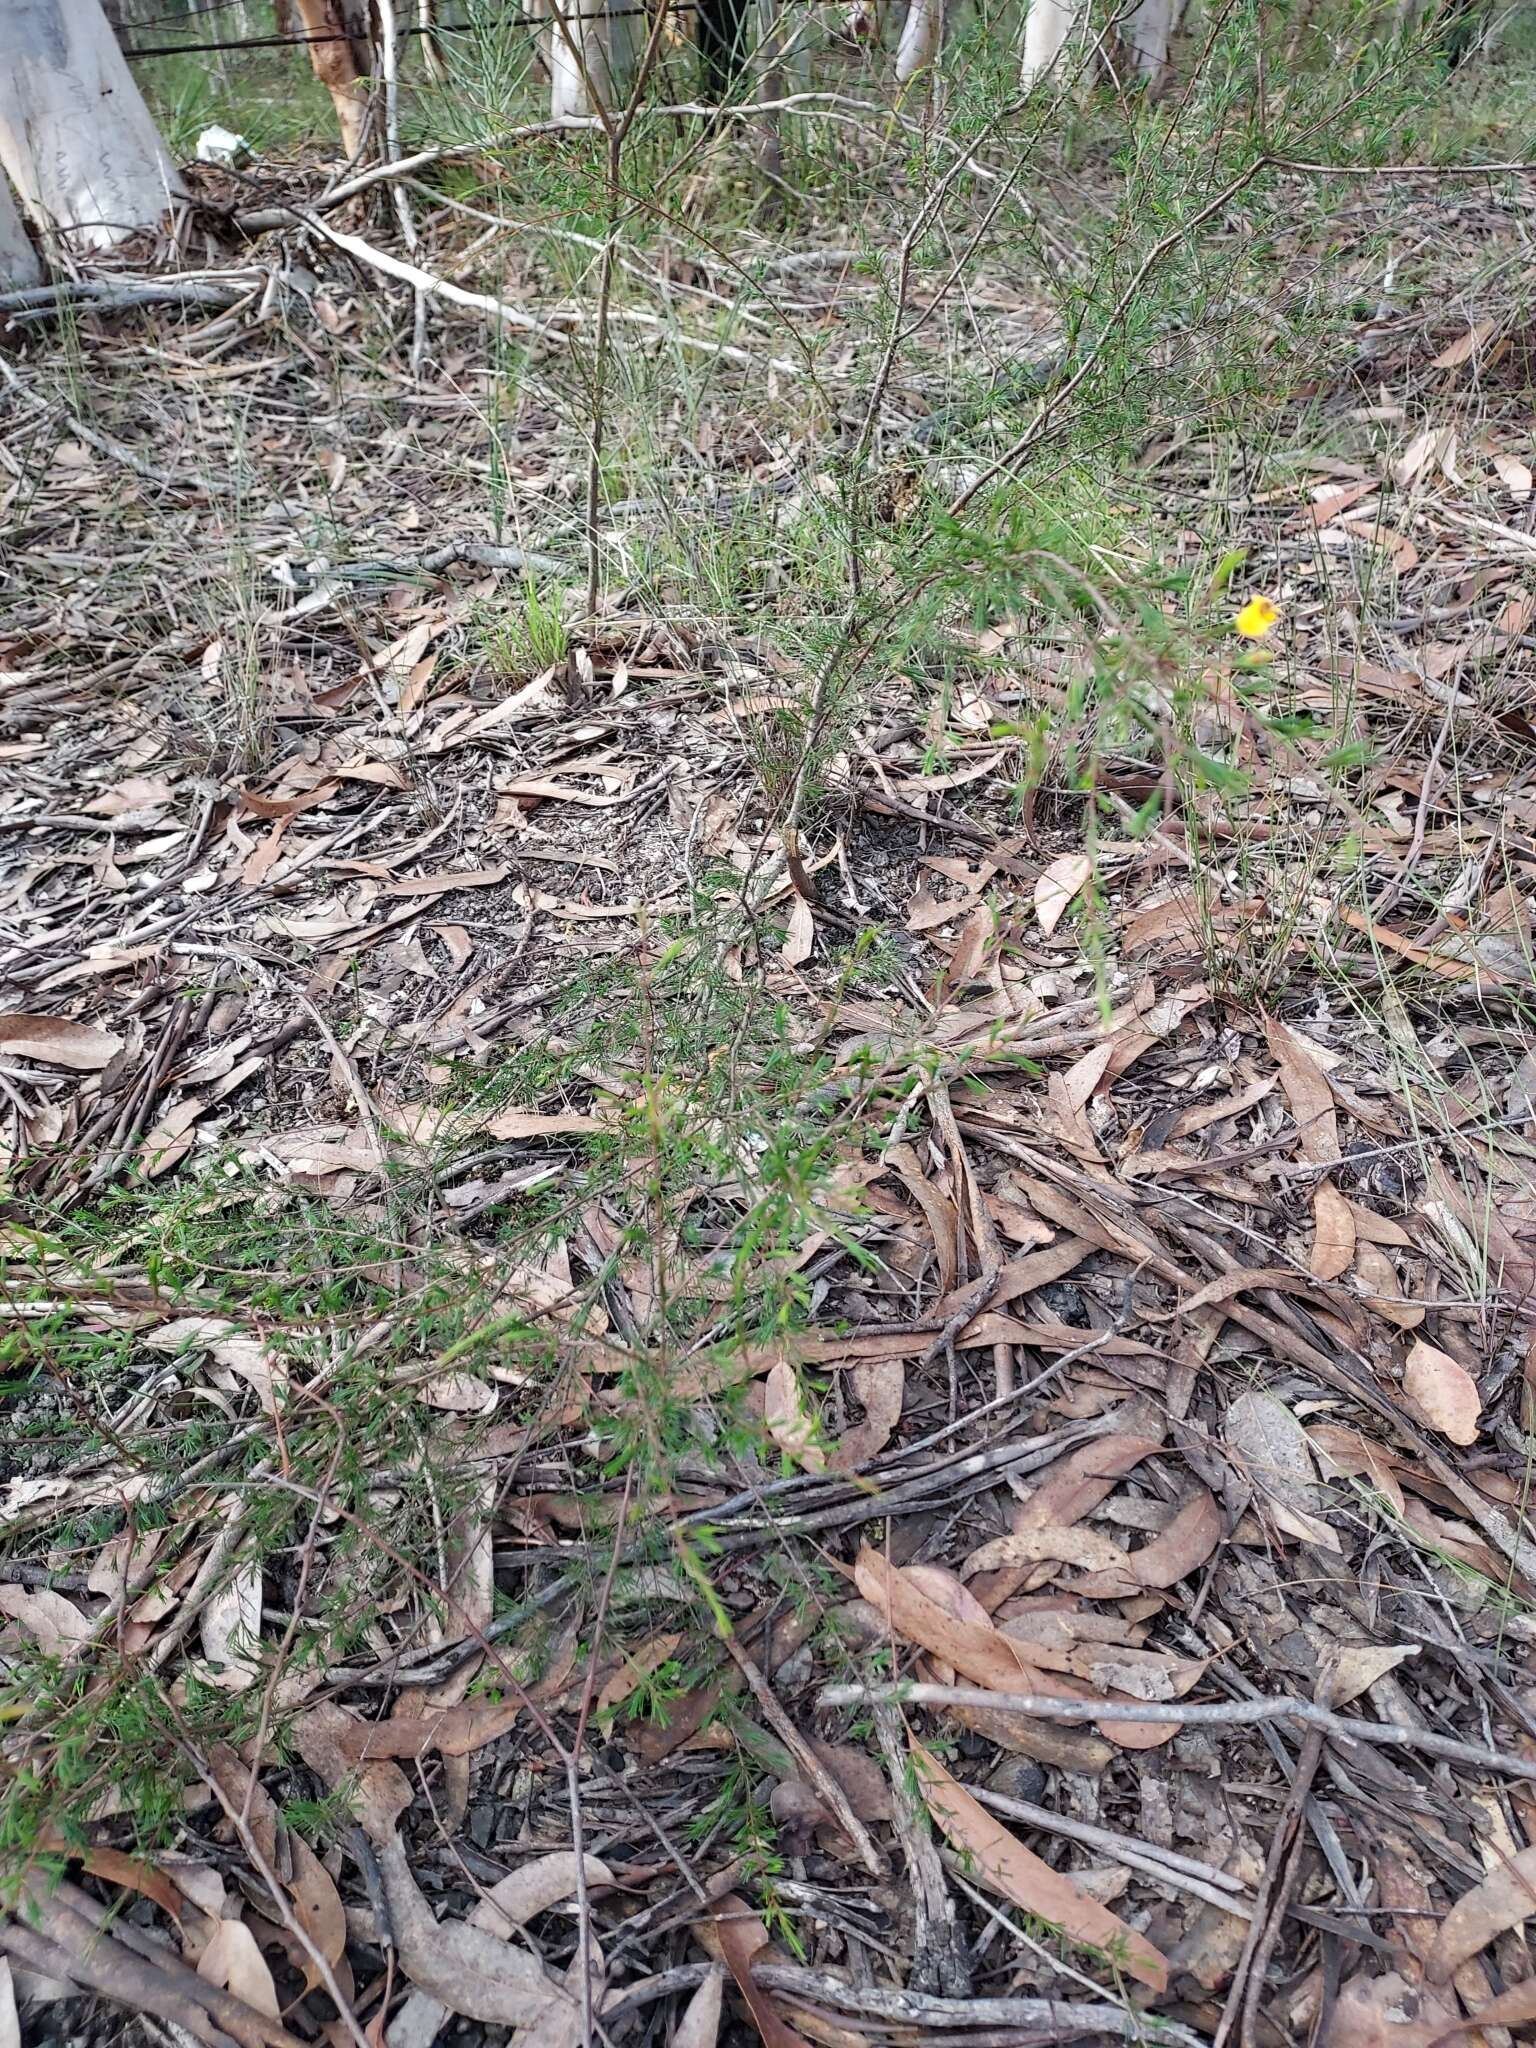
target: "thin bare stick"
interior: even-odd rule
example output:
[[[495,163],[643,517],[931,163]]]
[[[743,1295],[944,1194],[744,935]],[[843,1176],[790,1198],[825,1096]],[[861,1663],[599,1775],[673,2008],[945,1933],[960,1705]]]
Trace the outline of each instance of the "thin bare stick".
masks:
[[[853,1811],[843,1788],[795,1727],[773,1693],[757,1664],[741,1645],[733,1633],[722,1633],[721,1640],[739,1669],[772,1728],[788,1749],[805,1777],[852,1842],[870,1875],[881,1879],[889,1873],[887,1861]]]
[[[413,291],[495,317],[508,327],[555,340],[564,338],[562,328],[515,308],[499,298],[470,291],[383,250],[359,238],[336,229],[305,208],[293,208],[288,211],[333,245],[363,264],[412,287]]]
[[[1087,2038],[1123,2041],[1126,2037],[1126,2004],[1076,2002],[1050,1997],[946,1997],[909,1986],[853,1984],[842,1976],[793,1964],[754,1962],[753,1978],[769,1989],[804,2002],[932,2033],[935,2039],[949,2035],[996,2039],[1007,2029],[1006,2039],[1020,2033],[1056,2043]],[[707,1962],[680,1965],[612,1990],[604,2014],[605,2024],[614,2029],[657,1999],[696,1988],[719,1964]],[[1207,2048],[1203,2036],[1159,2015],[1156,2038],[1174,2048]],[[996,2030],[978,2037],[972,2029]]]
[[[392,163],[400,157],[396,27],[392,0],[375,0],[379,39],[379,55],[385,101],[385,158]],[[400,179],[390,181],[391,196],[406,250],[413,255],[417,248],[417,235],[409,199]],[[414,295],[414,326],[410,361],[413,375],[419,375],[425,350],[426,332],[426,297],[419,288]]]
[[[1377,1746],[1416,1748],[1431,1756],[1536,1780],[1536,1758],[1521,1757],[1405,1725],[1376,1722],[1338,1715],[1308,1700],[1286,1695],[1210,1704],[1115,1702],[996,1691],[981,1687],[914,1683],[882,1687],[848,1683],[824,1689],[817,1701],[822,1708],[888,1703],[989,1709],[1047,1720],[1168,1723],[1178,1725],[1251,1726],[1287,1720],[1348,1740],[1363,1741]]]
[[[162,1670],[193,1626],[245,1533],[243,1504],[236,1500],[231,1503],[223,1526],[211,1545],[182,1601],[178,1613],[152,1646],[146,1659],[149,1670]],[[251,1478],[264,1477],[269,1469],[266,1460],[252,1471]]]
[[[1254,1903],[1239,1881],[1218,1868],[1172,1851],[1162,1851],[1132,1838],[1007,1795],[1000,1794],[983,1785],[971,1785],[967,1788],[982,1805],[1035,1827],[1100,1850],[1167,1887],[1184,1891],[1235,1916],[1251,1916]]]
[[[905,1726],[895,1707],[883,1702],[874,1708],[875,1731],[885,1760],[892,1791],[893,1824],[904,1851],[914,1914],[913,1958],[909,1983],[914,1990],[966,1998],[973,1986],[965,1942],[958,1927],[954,1902],[947,1886],[927,1809],[917,1797],[909,1776],[910,1764]]]
[[[229,308],[255,293],[251,278],[264,279],[263,271],[230,271],[227,283],[180,277],[147,278],[130,282],[110,282],[106,279],[77,277],[0,294],[0,313],[13,315],[9,325],[20,325],[45,319],[60,304],[79,304],[84,310],[117,311],[162,304],[193,305]]]
[[[612,1550],[592,1628],[592,1643],[583,1684],[576,1727],[571,1741],[566,1772],[568,1807],[571,1819],[579,1950],[578,1955],[584,2048],[590,2048],[594,2027],[592,1930],[583,1845],[579,1761],[584,1748],[611,1597],[623,1553],[626,1524],[632,1497],[634,1474],[632,1467],[626,1474],[613,1532]]]
[[[447,73],[438,44],[436,27],[433,17],[433,0],[418,0],[418,34],[427,73],[434,83],[445,83]]]
[[[570,328],[581,324],[584,316],[578,309],[563,310],[543,320],[494,296],[470,291],[355,236],[339,230],[306,209],[294,207],[287,212],[358,261],[411,287],[415,292],[491,316],[508,327],[555,342],[567,341]],[[745,349],[709,338],[673,332],[677,345],[747,367],[770,369],[785,374],[800,374],[803,365],[783,358],[756,359]],[[641,309],[625,309],[608,314],[608,327],[620,322],[668,330],[664,318]]]
[[[908,327],[903,327],[914,251],[931,226],[956,180],[970,167],[974,153],[997,127],[1023,107],[1026,99],[1019,97],[1000,109],[933,188],[916,213],[899,247],[892,327],[872,384],[869,399],[851,459],[858,466],[867,454],[881,405],[899,350],[944,302],[946,286],[936,293]],[[1029,161],[1023,151],[1012,174],[1004,180],[1001,199]],[[967,250],[978,238],[973,236]]]
[[[300,1002],[309,1013],[319,1033],[333,1057],[358,1110],[365,1135],[378,1160],[382,1162],[385,1156],[385,1146],[374,1105],[362,1081],[355,1064],[344,1050],[328,1022],[307,994],[300,991]]]
[[[625,210],[622,178],[624,146],[641,107],[644,91],[656,62],[667,20],[666,9],[657,10],[625,105],[615,121],[603,116],[606,135],[607,211],[597,296],[593,396],[584,509],[587,553],[586,614],[589,620],[596,616],[600,584],[600,541],[598,517],[601,488],[601,467],[606,425],[611,300]]]

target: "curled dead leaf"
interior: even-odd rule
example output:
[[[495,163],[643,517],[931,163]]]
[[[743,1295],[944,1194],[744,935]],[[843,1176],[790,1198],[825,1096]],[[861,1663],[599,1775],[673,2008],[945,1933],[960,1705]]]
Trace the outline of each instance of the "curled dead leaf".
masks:
[[[785,1455],[806,1471],[819,1472],[826,1468],[826,1454],[815,1440],[818,1433],[817,1419],[805,1403],[798,1374],[788,1360],[780,1359],[767,1373],[765,1385],[764,1421],[768,1431]]]
[[[1468,1961],[1499,1935],[1536,1915],[1536,1847],[1529,1847],[1510,1857],[1506,1863],[1456,1901],[1440,1924],[1426,1960],[1426,1973],[1431,1983],[1444,1984]]]
[[[1405,1499],[1389,1452],[1358,1432],[1336,1424],[1315,1423],[1308,1432],[1309,1441],[1325,1465],[1345,1477],[1364,1476],[1390,1503],[1395,1514],[1405,1514]]]
[[[1414,1342],[1404,1366],[1403,1392],[1419,1419],[1454,1443],[1468,1445],[1477,1441],[1481,1399],[1475,1380],[1455,1358],[1421,1339]]]
[[[415,1987],[455,2013],[490,2024],[517,2027],[556,2026],[569,2021],[574,2003],[568,1991],[547,1977],[538,1959],[483,1928],[466,1923],[438,1922],[412,1875],[409,1859],[397,1835],[392,1833],[376,1842],[376,1854],[402,1970]]]
[[[1313,1196],[1314,1237],[1310,1265],[1311,1273],[1320,1280],[1334,1280],[1346,1273],[1354,1260],[1357,1234],[1354,1215],[1350,1205],[1327,1178],[1318,1183]]]
[[[1422,1323],[1425,1315],[1424,1304],[1405,1293],[1404,1286],[1392,1261],[1375,1243],[1357,1240],[1354,1276],[1371,1308],[1379,1315],[1400,1328],[1411,1329]]]
[[[538,1858],[503,1877],[485,1893],[470,1916],[469,1925],[495,1932],[508,1932],[578,1893],[577,1858],[575,1852],[559,1851]],[[588,1890],[613,1886],[613,1871],[601,1860],[588,1854],[581,1859],[583,1880]]]
[[[905,1390],[905,1364],[900,1358],[861,1361],[850,1369],[851,1386],[865,1409],[865,1419],[847,1431],[832,1448],[827,1461],[832,1471],[855,1472],[884,1449],[900,1422]]]
[[[213,1937],[203,1951],[197,1965],[197,1975],[205,1981],[228,1991],[268,2018],[279,2018],[279,2007],[273,1978],[251,1930],[241,1920],[221,1920]]]
[[[1069,853],[1060,856],[1048,864],[1036,880],[1033,900],[1037,921],[1046,936],[1052,934],[1074,899],[1093,877],[1093,862],[1089,854]]]
[[[208,1755],[208,1777],[217,1787],[229,1811],[245,1811],[255,1843],[272,1866],[284,1871],[284,1882],[297,1917],[310,1941],[333,1968],[340,1962],[347,1942],[346,1916],[334,1881],[309,1844],[297,1832],[285,1830],[280,1855],[277,1807],[258,1781],[252,1785],[250,1768],[226,1745],[215,1745]],[[304,1961],[306,1981],[312,1987],[319,1975],[311,1958]]]
[[[1336,1710],[1346,1705],[1405,1660],[1419,1654],[1419,1645],[1336,1644],[1329,1646],[1320,1662],[1318,1696],[1323,1703]]]
[[[595,1115],[577,1112],[543,1113],[514,1109],[501,1112],[482,1127],[486,1135],[502,1140],[515,1140],[547,1137],[600,1135],[611,1128]]]
[[[477,1416],[489,1413],[497,1404],[499,1397],[496,1385],[464,1371],[451,1371],[433,1375],[419,1384],[418,1391],[420,1397],[428,1406],[444,1412]]]
[[[1096,1572],[1072,1584],[1071,1591],[1096,1599],[1126,1598],[1141,1590],[1162,1590],[1172,1586],[1205,1563],[1214,1551],[1222,1533],[1222,1516],[1212,1493],[1200,1487],[1185,1501],[1168,1527],[1104,1572]]]
[[[1036,1486],[1014,1514],[1014,1528],[1072,1523],[1088,1514],[1111,1493],[1117,1481],[1160,1447],[1161,1437],[1118,1432],[1077,1447],[1045,1469]]]
[[[183,1894],[166,1874],[153,1866],[124,1852],[102,1844],[72,1844],[50,1827],[43,1832],[42,1845],[80,1863],[91,1875],[138,1892],[151,1899],[174,1920],[180,1920],[183,1909]]]
[[[1269,1048],[1280,1070],[1281,1086],[1298,1129],[1302,1157],[1315,1164],[1331,1164],[1341,1157],[1333,1095],[1328,1079],[1311,1048],[1295,1031],[1277,1019],[1267,1017],[1264,1024]]]
[[[29,1588],[21,1585],[0,1584],[0,1616],[9,1616],[17,1627],[48,1655],[66,1661],[77,1653],[92,1635],[93,1625],[64,1595],[46,1587]]]
[[[621,1666],[603,1685],[596,1703],[599,1709],[613,1708],[625,1701],[647,1677],[675,1654],[683,1637],[675,1633],[658,1637],[625,1653]]]
[[[1013,1644],[994,1627],[969,1619],[957,1619],[925,1591],[913,1568],[894,1568],[877,1552],[865,1546],[855,1564],[855,1580],[859,1590],[893,1630],[912,1643],[938,1657],[970,1681],[999,1690],[1021,1690],[1034,1677],[1034,1669],[1022,1647]]]
[[[766,2048],[809,2048],[802,2037],[783,2020],[768,1993],[756,1982],[752,1970],[753,1959],[770,1945],[763,1923],[738,1895],[729,1894],[709,1904],[710,1920],[695,1928],[702,1944],[724,1961],[743,1997]]]
[[[198,1672],[203,1681],[225,1691],[244,1691],[260,1677],[259,1639],[262,1614],[262,1573],[260,1563],[253,1561],[241,1567],[227,1583],[217,1589],[205,1605],[200,1620],[200,1637],[208,1665]]]
[[[1250,1389],[1231,1402],[1223,1422],[1223,1439],[1242,1477],[1253,1486],[1277,1526],[1286,1533],[1337,1553],[1341,1547],[1337,1534],[1317,1516],[1316,1470],[1307,1436],[1289,1407],[1272,1395]]]
[[[362,1721],[328,1701],[306,1709],[294,1727],[302,1754],[329,1783],[360,1765],[383,1759],[408,1759],[434,1752],[446,1756],[467,1755],[509,1731],[521,1713],[521,1702],[512,1698],[494,1706],[467,1702],[377,1721]],[[310,1746],[325,1757],[324,1763],[311,1758]]]
[[[964,1571],[967,1578],[1009,1565],[1048,1563],[1079,1567],[1090,1572],[1112,1572],[1122,1570],[1127,1556],[1123,1548],[1105,1533],[1080,1527],[1040,1526],[1016,1530],[983,1544],[966,1559]]]
[[[714,1967],[698,1986],[683,2013],[672,2038],[671,2048],[714,2048],[718,2038],[723,2002],[724,1971]]]
[[[69,1020],[30,1012],[0,1012],[0,1052],[74,1070],[90,1072],[104,1068],[123,1047],[124,1040],[111,1033]]]
[[[786,937],[780,957],[786,967],[801,966],[810,956],[814,945],[815,931],[814,918],[810,903],[796,894],[790,905]]]
[[[1093,1688],[1035,1665],[1026,1653],[1028,1646],[1014,1641],[997,1628],[951,1614],[923,1588],[918,1574],[928,1567],[894,1568],[877,1552],[866,1546],[855,1563],[855,1581],[862,1596],[908,1641],[938,1657],[971,1682],[1002,1691],[1027,1692],[1046,1697],[1098,1698]],[[1124,1748],[1155,1747],[1171,1739],[1177,1724],[1139,1722],[1115,1713],[1118,1702],[1103,1698],[1104,1715],[1095,1722],[1100,1731]]]

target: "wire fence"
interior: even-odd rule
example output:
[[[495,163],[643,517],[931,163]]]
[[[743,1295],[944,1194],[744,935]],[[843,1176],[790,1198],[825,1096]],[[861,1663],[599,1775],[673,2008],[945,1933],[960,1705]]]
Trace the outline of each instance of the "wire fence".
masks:
[[[143,45],[124,45],[124,55],[133,62],[181,55],[301,47],[352,40],[345,33],[275,32],[267,35]],[[229,12],[243,0],[207,0],[204,4],[130,24],[135,32],[194,17]],[[565,18],[573,21],[653,15],[658,9],[643,3],[615,7],[561,8]],[[471,32],[462,26],[402,24],[396,33],[399,40],[427,35],[447,43],[455,36]],[[510,13],[497,17],[497,25],[534,32],[549,28],[548,17]],[[700,0],[665,0],[661,10],[669,14],[686,15],[698,12]],[[781,5],[822,5],[822,0],[781,0]]]

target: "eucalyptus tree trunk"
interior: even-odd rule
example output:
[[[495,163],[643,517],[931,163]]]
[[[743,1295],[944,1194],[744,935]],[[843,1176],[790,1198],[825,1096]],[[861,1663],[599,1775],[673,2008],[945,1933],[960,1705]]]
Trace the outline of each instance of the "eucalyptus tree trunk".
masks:
[[[1121,35],[1136,71],[1151,91],[1156,92],[1164,85],[1168,73],[1170,45],[1175,22],[1175,0],[1137,0],[1122,26]]]
[[[1181,8],[1176,0],[1134,0],[1128,8],[1118,8],[1118,43],[1138,77],[1154,92],[1166,84],[1171,42]],[[1029,0],[1020,83],[1026,91],[1049,73],[1057,64],[1081,17],[1086,11],[1088,0]],[[924,0],[911,0],[915,10]]]
[[[77,250],[106,248],[156,223],[183,188],[98,0],[0,0],[0,162],[37,227]]]
[[[944,0],[910,0],[897,52],[895,73],[898,84],[903,85],[936,65],[942,48],[944,25]]]
[[[7,178],[0,172],[0,289],[15,290],[37,285],[43,281],[42,268],[36,249],[28,235],[14,194]]]
[[[610,20],[598,0],[546,0],[551,23],[547,48],[551,87],[550,118],[589,116],[596,111],[595,100],[600,99],[605,110],[615,110],[613,30],[620,25]]]
[[[365,141],[370,97],[365,82],[372,65],[366,33],[359,34],[357,12],[343,0],[294,0],[306,36],[312,69],[331,97],[339,125],[344,150],[350,159],[359,155]]]
[[[551,81],[550,117],[593,115],[602,109],[619,115],[626,104],[652,23],[638,0],[610,0],[584,0],[535,0],[534,12],[541,12],[549,21],[544,53]],[[751,0],[738,0],[745,7]]]
[[[1031,0],[1025,26],[1024,50],[1020,77],[1022,89],[1027,90],[1049,73],[1059,58],[1070,36],[1076,20],[1077,7],[1068,0]]]

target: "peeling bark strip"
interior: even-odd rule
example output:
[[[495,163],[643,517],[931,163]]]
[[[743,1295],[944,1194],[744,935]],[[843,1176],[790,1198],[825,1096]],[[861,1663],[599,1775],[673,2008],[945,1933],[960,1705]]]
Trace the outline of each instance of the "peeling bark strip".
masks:
[[[309,42],[308,47],[313,71],[330,95],[338,119],[343,145],[349,158],[358,156],[364,139],[368,107],[368,93],[364,80],[369,64],[366,38],[349,37],[352,26],[344,0],[295,0]]]
[[[78,250],[108,248],[155,224],[183,189],[98,0],[0,0],[0,162],[37,227]],[[18,250],[7,259],[24,279],[26,261]]]

